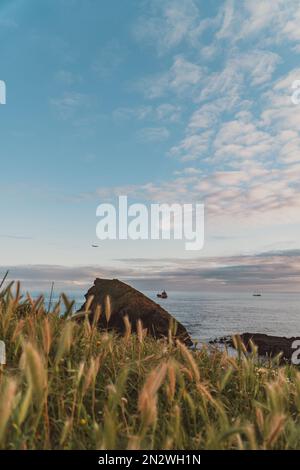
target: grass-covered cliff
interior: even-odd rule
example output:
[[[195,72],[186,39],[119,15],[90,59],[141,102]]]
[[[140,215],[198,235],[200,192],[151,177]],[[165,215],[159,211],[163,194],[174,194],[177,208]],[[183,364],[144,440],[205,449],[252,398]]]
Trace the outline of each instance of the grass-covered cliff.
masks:
[[[300,448],[300,375],[294,366],[279,367],[273,363],[260,366],[254,354],[247,358],[241,346],[238,357],[234,358],[218,351],[209,352],[206,348],[196,351],[188,350],[183,344],[171,341],[157,341],[148,337],[141,323],[136,334],[131,334],[129,321],[124,338],[97,331],[96,324],[92,325],[87,321],[79,325],[60,315],[58,308],[47,315],[43,300],[36,301],[28,300],[26,308],[22,306],[18,293],[7,290],[0,295],[0,339],[6,341],[7,365],[2,367],[0,374],[0,448],[14,449],[288,449]],[[104,315],[110,312],[99,312]]]

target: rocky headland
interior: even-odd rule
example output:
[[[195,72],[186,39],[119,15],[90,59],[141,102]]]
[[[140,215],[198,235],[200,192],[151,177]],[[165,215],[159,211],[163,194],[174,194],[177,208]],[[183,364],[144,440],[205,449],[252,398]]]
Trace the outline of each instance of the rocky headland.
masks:
[[[88,317],[92,323],[96,312],[97,306],[101,306],[101,314],[97,322],[99,329],[107,330],[113,330],[121,334],[125,334],[126,326],[123,318],[128,317],[133,332],[137,331],[137,324],[139,319],[144,329],[147,329],[147,333],[157,339],[167,337],[171,328],[173,337],[179,340],[187,346],[192,346],[193,343],[185,327],[171,316],[166,310],[137,290],[123,282],[116,279],[101,279],[97,278],[92,286],[85,295],[86,300],[75,317],[79,321],[83,319],[85,314],[81,313],[88,309]],[[107,298],[109,298],[110,305],[109,320],[105,314]],[[89,299],[92,299],[91,304]]]

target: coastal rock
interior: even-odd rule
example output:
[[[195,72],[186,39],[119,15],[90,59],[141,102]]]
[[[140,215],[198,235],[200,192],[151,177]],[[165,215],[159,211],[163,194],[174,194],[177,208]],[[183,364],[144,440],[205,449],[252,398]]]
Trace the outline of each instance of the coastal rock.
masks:
[[[84,316],[79,313],[86,309],[88,299],[93,295],[93,299],[89,309],[89,319],[92,323],[94,317],[97,305],[101,305],[102,313],[98,321],[98,325],[99,329],[105,329],[114,330],[122,335],[125,330],[124,317],[128,316],[133,332],[136,332],[137,322],[140,318],[144,329],[155,338],[167,337],[171,325],[176,323],[176,327],[171,327],[175,337],[188,346],[193,346],[192,341],[185,327],[177,321],[165,310],[159,305],[134,288],[116,279],[111,280],[97,278],[94,283],[85,296],[86,300],[75,317],[80,321]],[[111,305],[111,315],[107,323],[105,312],[105,304],[107,296],[109,296]]]
[[[282,353],[282,361],[290,362],[293,354],[300,347],[294,348],[292,347],[295,340],[300,341],[300,337],[294,337],[288,338],[284,337],[272,336],[266,334],[254,333],[244,333],[239,335],[247,350],[251,351],[250,339],[257,347],[258,355],[263,356],[274,357],[280,353]],[[213,344],[219,343],[220,344],[226,344],[231,347],[235,347],[234,346],[231,336],[226,336],[210,342]]]

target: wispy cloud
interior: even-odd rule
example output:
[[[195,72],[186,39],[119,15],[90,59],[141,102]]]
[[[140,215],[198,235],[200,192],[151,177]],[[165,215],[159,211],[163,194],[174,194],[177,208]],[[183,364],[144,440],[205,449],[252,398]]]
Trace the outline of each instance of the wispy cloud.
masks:
[[[148,98],[153,99],[158,98],[170,93],[175,93],[178,95],[185,93],[192,93],[205,75],[205,69],[201,66],[188,60],[182,55],[174,56],[173,63],[169,70],[157,75],[146,77],[140,80],[136,83],[135,87]]]
[[[203,10],[200,4],[192,0],[165,0],[161,1],[153,0],[147,3],[150,5],[148,15],[144,14],[139,20],[134,30],[136,36],[139,40],[155,46],[159,55],[163,54],[185,42],[191,47],[199,48],[203,34],[210,29],[214,34],[214,38],[211,44],[204,47],[211,52],[205,54],[208,58],[215,53],[217,49],[221,47],[224,40],[233,45],[246,41],[252,41],[257,38],[266,45],[290,42],[292,47],[296,48],[300,41],[299,23],[300,13],[300,6],[298,0],[261,0],[259,3],[255,0],[242,1],[238,0],[228,0],[220,2],[218,10],[215,16],[203,18]]]
[[[65,85],[69,85],[69,86],[83,82],[82,81],[82,77],[76,73],[73,72],[69,70],[61,69],[55,75],[55,80]]]
[[[112,73],[116,72],[117,70],[125,60],[128,52],[125,47],[120,44],[117,39],[113,39],[103,46],[99,51],[97,55],[94,59],[92,65],[92,69],[101,79],[110,77]]]
[[[259,253],[252,255],[240,255],[225,257],[203,257],[190,260],[173,258],[157,259],[146,258],[142,259],[119,259],[119,268],[92,266],[81,266],[71,267],[50,265],[16,266],[1,266],[2,271],[10,270],[10,279],[21,280],[25,287],[34,286],[37,291],[47,292],[53,280],[56,284],[56,291],[62,289],[68,291],[78,290],[83,291],[91,285],[96,277],[113,278],[119,278],[142,289],[158,288],[163,284],[169,288],[189,290],[202,288],[209,289],[223,289],[235,291],[239,290],[262,289],[269,291],[281,289],[283,291],[298,291],[300,279],[300,250],[288,250]]]
[[[64,119],[72,118],[83,109],[89,107],[91,103],[91,99],[89,95],[83,93],[77,92],[71,91],[73,92],[65,92],[62,96],[55,98],[51,98],[50,101],[51,106],[55,109],[61,118]]]
[[[0,233],[0,238],[10,239],[21,240],[31,240],[34,238],[30,236],[17,235],[1,234]]]
[[[2,29],[13,30],[17,29],[18,27],[18,23],[14,20],[10,18],[1,17],[0,20],[0,26]]]
[[[158,142],[167,140],[170,134],[167,128],[163,127],[156,127],[154,128],[145,128],[140,130],[137,135],[138,139],[143,142]]]
[[[149,43],[150,45],[155,44],[159,55],[161,55],[170,49],[180,44],[183,40],[188,39],[196,27],[199,20],[199,12],[198,8],[193,0],[168,0],[159,1],[155,0],[151,2],[151,11],[149,16],[144,15],[140,17],[134,29],[134,34],[139,41],[143,40]]]
[[[122,107],[118,108],[113,111],[113,119],[122,121],[127,120],[134,119],[138,121],[144,121],[155,122],[160,121],[164,122],[175,123],[180,120],[182,110],[181,106],[168,103],[162,103],[154,107],[151,105],[135,107]]]

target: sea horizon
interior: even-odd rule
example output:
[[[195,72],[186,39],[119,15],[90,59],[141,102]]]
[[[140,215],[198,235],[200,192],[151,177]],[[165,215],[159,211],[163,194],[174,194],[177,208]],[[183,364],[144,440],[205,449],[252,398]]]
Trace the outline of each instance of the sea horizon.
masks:
[[[252,291],[246,292],[237,291],[223,292],[201,292],[172,290],[168,291],[168,299],[157,298],[157,291],[144,289],[141,292],[160,305],[185,326],[193,339],[197,341],[206,343],[224,336],[246,333],[258,333],[286,337],[300,336],[300,325],[299,321],[300,307],[300,292],[263,292],[260,297],[254,297]],[[75,300],[74,311],[79,310],[85,301],[86,290],[76,290],[65,293],[70,300]],[[32,291],[32,297],[36,298],[40,295],[44,295],[46,307],[49,300],[49,293],[40,293]],[[52,299],[53,304],[59,300],[59,295],[55,290]]]

